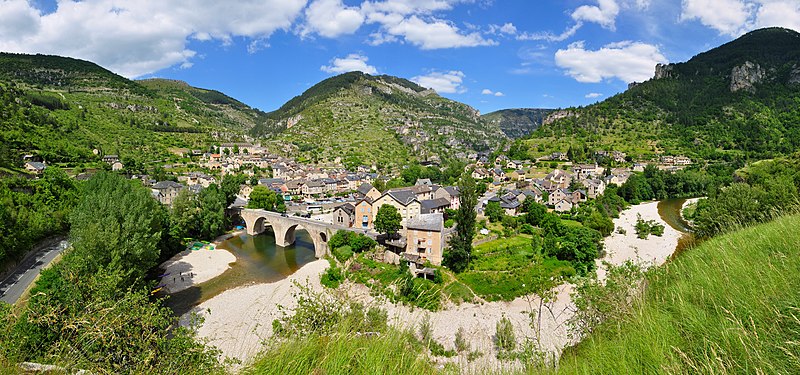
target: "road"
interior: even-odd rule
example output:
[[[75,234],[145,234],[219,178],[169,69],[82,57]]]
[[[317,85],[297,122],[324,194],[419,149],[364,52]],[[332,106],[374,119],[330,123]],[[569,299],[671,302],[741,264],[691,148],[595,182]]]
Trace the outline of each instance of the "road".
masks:
[[[26,260],[19,265],[16,270],[0,283],[0,301],[12,304],[18,300],[38,275],[41,269],[45,267],[52,262],[55,257],[68,247],[68,241],[63,240],[50,246],[42,248],[36,255]]]

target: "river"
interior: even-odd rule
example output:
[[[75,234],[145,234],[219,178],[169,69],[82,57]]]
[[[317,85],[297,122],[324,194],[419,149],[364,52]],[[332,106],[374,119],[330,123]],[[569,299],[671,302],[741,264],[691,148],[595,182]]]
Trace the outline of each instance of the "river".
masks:
[[[274,234],[270,231],[257,236],[242,234],[224,241],[216,248],[228,250],[236,256],[236,262],[220,276],[172,295],[167,299],[167,305],[173,309],[178,316],[187,312],[193,307],[227,290],[246,285],[272,282],[286,278],[306,264],[316,260],[313,241],[305,230],[297,230],[295,244],[285,248],[276,246]]]
[[[660,201],[658,204],[658,208],[659,216],[669,225],[674,229],[684,233],[691,233],[692,231],[691,226],[683,217],[681,213],[683,206],[687,199],[683,198],[673,198]]]

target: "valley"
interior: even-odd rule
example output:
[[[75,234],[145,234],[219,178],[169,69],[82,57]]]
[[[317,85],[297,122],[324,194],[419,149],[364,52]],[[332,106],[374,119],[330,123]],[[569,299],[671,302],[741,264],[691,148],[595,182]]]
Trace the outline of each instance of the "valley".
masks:
[[[363,71],[337,68],[335,59],[319,70],[330,74],[315,84],[295,85],[293,97],[271,112],[256,108],[217,90],[167,78],[128,79],[90,61],[51,55],[0,52],[0,260],[14,280],[2,283],[0,309],[0,373],[22,373],[30,361],[66,372],[119,373],[255,374],[692,373],[791,373],[798,368],[796,297],[800,193],[800,33],[783,27],[755,29],[680,63],[658,63],[649,78],[594,104],[552,109],[533,101],[531,108],[500,109],[486,114],[453,98],[467,93],[465,73],[432,71],[406,80],[356,59]],[[29,260],[31,250],[48,237],[66,240]],[[502,101],[505,94],[493,88],[480,91],[481,102]],[[511,27],[497,27],[493,38],[511,38]]]

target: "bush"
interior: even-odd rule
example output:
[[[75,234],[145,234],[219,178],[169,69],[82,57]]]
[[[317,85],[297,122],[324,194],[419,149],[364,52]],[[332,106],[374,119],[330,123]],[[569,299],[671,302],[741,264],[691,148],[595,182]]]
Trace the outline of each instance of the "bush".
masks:
[[[496,323],[496,331],[494,339],[494,342],[499,351],[504,352],[509,352],[513,351],[516,347],[516,341],[513,326],[511,322],[508,318],[504,317]]]
[[[345,262],[353,256],[353,252],[350,246],[343,246],[333,250],[333,254],[336,259],[340,262],[344,263]]]
[[[323,286],[334,289],[338,287],[345,279],[344,272],[333,262],[329,260],[331,264],[330,266],[321,277],[320,281]]]
[[[454,343],[455,347],[458,352],[466,352],[470,351],[470,345],[464,336],[465,335],[463,327],[459,327],[455,335]]]
[[[533,235],[535,233],[535,229],[532,225],[525,223],[520,227],[520,233],[525,234]]]
[[[635,226],[637,237],[641,239],[645,239],[651,234],[658,236],[663,235],[664,230],[664,226],[660,224],[653,220],[646,221],[641,218],[641,215],[637,215],[637,222]]]
[[[452,228],[455,224],[455,223],[454,219],[448,219],[444,222],[444,226],[447,228]]]
[[[357,253],[363,252],[374,248],[377,244],[373,239],[362,234],[346,230],[338,230],[331,238],[328,242],[330,248],[335,249],[347,246],[350,247],[351,251]]]

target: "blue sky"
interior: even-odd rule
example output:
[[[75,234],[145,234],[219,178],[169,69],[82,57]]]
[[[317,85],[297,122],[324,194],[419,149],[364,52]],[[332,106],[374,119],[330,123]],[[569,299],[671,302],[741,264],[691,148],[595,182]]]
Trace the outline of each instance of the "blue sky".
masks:
[[[505,108],[532,107],[552,108],[591,104],[625,90],[628,82],[651,78],[656,63],[685,61],[698,53],[731,40],[748,31],[765,26],[781,26],[800,30],[800,0],[563,0],[244,0],[233,2],[206,0],[165,1],[71,0],[0,0],[0,47],[2,51],[64,55],[93,61],[129,78],[161,77],[184,80],[194,86],[216,89],[268,112],[323,79],[350,70],[404,77],[437,90],[441,95],[472,105],[483,113]]]

